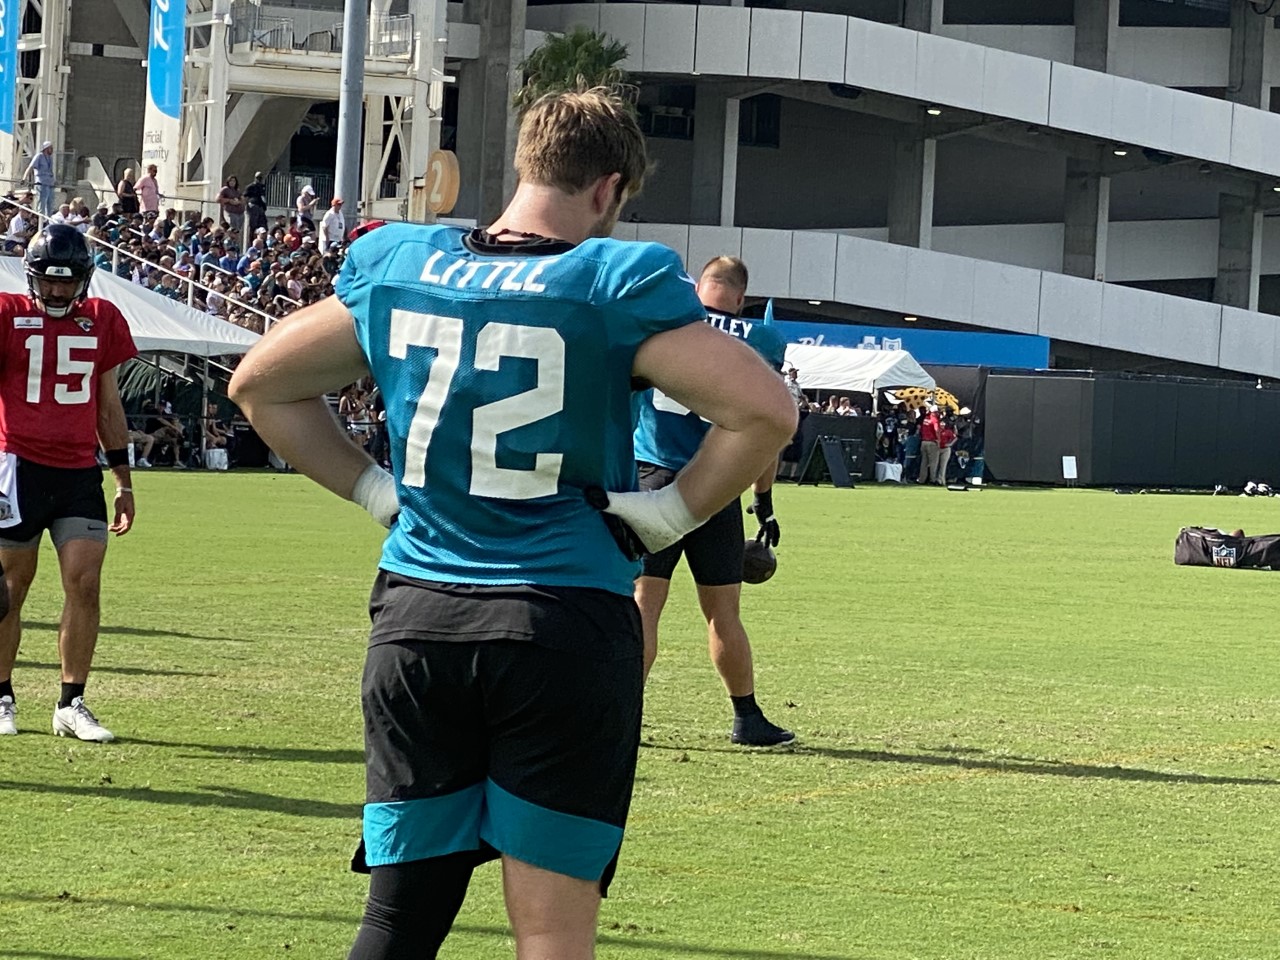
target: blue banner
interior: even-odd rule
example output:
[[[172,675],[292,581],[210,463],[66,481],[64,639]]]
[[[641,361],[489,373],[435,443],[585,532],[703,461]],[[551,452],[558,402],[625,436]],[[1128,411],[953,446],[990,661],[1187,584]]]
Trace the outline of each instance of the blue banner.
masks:
[[[13,135],[15,131],[16,101],[18,74],[18,44],[20,33],[19,17],[22,0],[0,0],[0,133]]]
[[[148,54],[148,88],[150,100],[161,113],[176,120],[180,118],[183,78],[186,0],[152,0]],[[7,4],[12,0],[1,0]]]
[[[921,364],[1006,367],[1028,369],[1044,369],[1048,367],[1050,342],[1046,337],[1029,335],[948,331],[910,328],[887,328],[850,324],[777,321],[772,325],[791,343],[847,347],[875,350],[899,349],[907,351]]]

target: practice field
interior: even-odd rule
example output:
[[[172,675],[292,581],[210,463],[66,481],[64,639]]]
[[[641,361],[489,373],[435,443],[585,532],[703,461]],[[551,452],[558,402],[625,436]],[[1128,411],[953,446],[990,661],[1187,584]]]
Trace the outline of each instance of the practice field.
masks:
[[[745,751],[728,745],[729,707],[705,653],[704,631],[683,569],[664,625],[663,651],[650,684],[644,747],[622,869],[602,913],[600,957],[633,960],[866,960],[870,958],[1280,958],[1280,676],[1276,665],[1278,574],[1173,567],[1172,540],[1184,523],[1280,531],[1280,502],[1234,498],[1129,496],[1093,491],[781,490],[776,497],[783,533],[779,576],[745,594],[746,621],[755,641],[760,702],[772,718],[798,731],[801,745],[789,752]],[[16,674],[22,735],[0,741],[0,958],[52,960],[343,958],[353,938],[367,881],[347,871],[363,795],[358,682],[378,532],[362,514],[295,476],[140,473],[138,528],[109,552],[102,637],[88,700],[121,740],[105,747],[53,738],[48,725],[57,687],[54,623],[60,604],[50,551],[27,607],[28,629]],[[510,957],[495,866],[481,868],[443,958]]]

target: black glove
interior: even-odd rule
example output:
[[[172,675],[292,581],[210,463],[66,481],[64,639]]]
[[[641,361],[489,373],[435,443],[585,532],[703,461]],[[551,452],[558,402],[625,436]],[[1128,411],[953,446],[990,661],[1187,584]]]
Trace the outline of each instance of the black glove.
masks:
[[[776,547],[780,540],[780,527],[774,515],[771,490],[760,493],[755,493],[752,506],[748,508],[748,513],[755,515],[759,523],[759,528],[756,539],[761,540],[771,547]]]

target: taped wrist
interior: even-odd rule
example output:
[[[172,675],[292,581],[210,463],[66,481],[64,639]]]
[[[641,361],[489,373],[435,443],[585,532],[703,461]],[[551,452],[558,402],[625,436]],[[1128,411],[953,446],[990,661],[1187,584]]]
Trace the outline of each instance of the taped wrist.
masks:
[[[381,525],[388,528],[392,525],[399,510],[395,481],[392,475],[372,462],[361,474],[352,491],[352,501],[364,509]]]
[[[655,553],[680,540],[703,522],[692,514],[678,489],[678,483],[673,483],[655,492],[608,493],[609,504],[604,511],[623,520],[641,541],[649,552]]]

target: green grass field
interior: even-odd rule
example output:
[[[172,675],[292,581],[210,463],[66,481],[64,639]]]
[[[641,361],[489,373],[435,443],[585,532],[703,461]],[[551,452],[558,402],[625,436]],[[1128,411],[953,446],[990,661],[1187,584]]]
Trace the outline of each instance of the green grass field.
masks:
[[[784,534],[777,578],[745,595],[762,705],[802,738],[793,752],[742,751],[728,745],[729,707],[705,654],[704,631],[686,574],[679,573],[648,698],[645,739],[622,870],[602,913],[600,957],[633,960],[896,960],[908,958],[1280,958],[1280,692],[1276,666],[1278,574],[1174,568],[1171,543],[1184,523],[1280,531],[1280,507],[1268,501],[1080,492],[781,489],[776,497]],[[111,548],[104,590],[104,628],[88,699],[121,740],[102,747],[52,737],[48,723],[57,685],[54,625],[61,605],[50,551],[30,599],[16,676],[22,735],[0,743],[0,957],[48,960],[343,958],[356,932],[366,881],[346,870],[358,833],[362,780],[358,684],[378,532],[364,516],[295,476],[138,474],[138,528]],[[480,870],[444,958],[510,957],[496,867]]]

